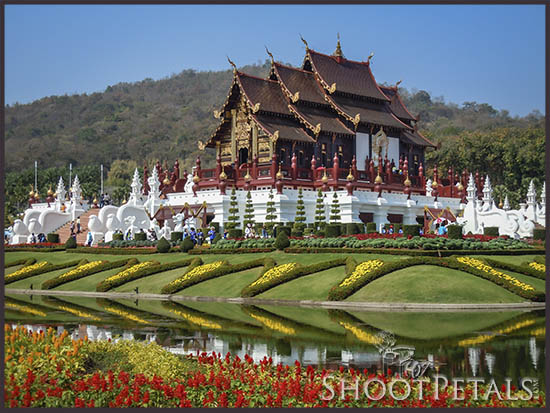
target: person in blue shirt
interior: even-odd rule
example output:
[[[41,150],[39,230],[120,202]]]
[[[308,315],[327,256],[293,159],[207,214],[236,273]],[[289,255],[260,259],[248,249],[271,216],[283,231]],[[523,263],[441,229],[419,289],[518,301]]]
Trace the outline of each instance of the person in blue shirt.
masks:
[[[201,228],[199,228],[199,230],[197,232],[197,243],[200,247],[202,244],[204,239],[204,235]]]
[[[198,243],[197,242],[196,238],[197,234],[194,228],[191,228],[190,233],[190,237],[194,244]]]
[[[212,244],[214,237],[215,239],[216,233],[215,228],[212,226],[208,232],[208,235],[209,243]]]

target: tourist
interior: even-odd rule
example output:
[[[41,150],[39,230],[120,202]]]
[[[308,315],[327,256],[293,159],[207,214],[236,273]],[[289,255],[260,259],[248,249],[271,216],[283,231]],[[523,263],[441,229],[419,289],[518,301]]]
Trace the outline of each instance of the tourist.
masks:
[[[197,244],[200,246],[202,246],[204,238],[204,234],[203,233],[202,228],[198,228],[200,229],[197,232]]]
[[[245,229],[245,239],[251,238],[252,234],[251,224],[249,223],[248,223]]]
[[[197,234],[195,228],[192,227],[190,231],[190,237],[194,244],[198,243],[197,242]]]
[[[91,232],[89,230],[87,234],[86,246],[91,247],[93,242],[93,236]]]
[[[30,237],[30,243],[34,244],[37,243],[37,239],[35,233],[32,233]]]
[[[64,213],[65,213],[66,209],[65,203],[62,203],[61,206],[61,212]]]
[[[71,221],[70,227],[70,231],[71,237],[74,235],[75,229],[75,221],[73,221],[75,220]]]
[[[41,243],[45,243],[46,241],[46,237],[44,233],[39,233],[38,236],[38,242]]]
[[[227,239],[228,237],[228,233],[227,229],[224,229],[223,235],[223,239]]]
[[[81,224],[80,217],[78,217],[77,220],[76,224],[77,230],[77,234],[80,234],[81,232]]]
[[[208,235],[209,243],[211,246],[216,235],[216,232],[214,227],[212,226],[208,232]]]
[[[264,225],[263,223],[261,232],[262,234],[262,238],[268,238],[268,233],[265,223]]]
[[[185,229],[183,233],[182,239],[184,239],[190,236],[188,229]]]
[[[395,233],[394,232],[394,230],[393,225],[390,225],[388,233],[391,234]]]
[[[403,230],[401,227],[398,231],[399,234],[403,234]]]
[[[387,232],[386,228],[384,227],[382,227],[381,233],[384,234],[388,233]]]

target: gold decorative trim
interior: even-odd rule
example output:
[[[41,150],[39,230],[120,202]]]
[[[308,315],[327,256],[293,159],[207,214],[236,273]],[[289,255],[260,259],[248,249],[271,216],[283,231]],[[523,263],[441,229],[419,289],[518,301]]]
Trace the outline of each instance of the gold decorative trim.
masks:
[[[357,128],[358,125],[361,120],[361,118],[360,113],[357,113],[355,117],[354,117],[352,121],[355,127]]]
[[[252,113],[257,113],[260,109],[260,102],[256,103],[253,107],[252,105],[251,111],[252,109]]]
[[[319,123],[315,126],[314,130],[313,130],[316,136],[321,132],[321,123]]]
[[[328,88],[328,92],[331,94],[333,94],[336,90],[336,83],[334,83]]]
[[[300,92],[298,91],[293,95],[292,95],[291,99],[293,103],[296,103],[300,98]]]
[[[200,139],[197,143],[198,143],[198,148],[201,152],[202,151],[205,149],[206,145],[207,144],[203,143]]]
[[[275,144],[279,138],[279,130],[277,130],[272,134],[271,139],[274,144]]]
[[[214,118],[219,119],[220,119],[222,112],[218,110],[214,110],[213,113]]]

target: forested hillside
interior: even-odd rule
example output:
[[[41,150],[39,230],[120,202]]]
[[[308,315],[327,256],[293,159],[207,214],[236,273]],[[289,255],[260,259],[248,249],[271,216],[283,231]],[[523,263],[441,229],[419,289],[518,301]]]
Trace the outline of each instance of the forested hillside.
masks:
[[[145,162],[168,161],[170,165],[178,158],[188,170],[198,153],[197,140],[207,140],[218,123],[212,114],[225,100],[232,77],[231,70],[212,72],[185,71],[158,81],[148,79],[134,83],[124,83],[108,86],[104,92],[78,95],[45,97],[29,104],[7,106],[5,113],[6,137],[6,194],[12,211],[24,207],[25,197],[33,180],[31,169],[37,159],[42,173],[39,179],[39,187],[43,193],[52,182],[53,176],[64,171],[67,179],[69,162],[85,171],[99,171],[99,163],[109,169],[114,161],[117,168],[122,166],[117,160],[132,161],[121,164],[142,166]],[[444,171],[450,165],[490,174],[493,182],[497,185],[497,196],[501,196],[506,185],[512,202],[517,202],[525,194],[527,178],[536,177],[540,189],[544,172],[544,118],[538,111],[522,118],[510,116],[507,111],[498,111],[486,103],[466,102],[461,104],[447,103],[441,98],[432,97],[428,92],[399,88],[403,100],[413,114],[420,114],[420,130],[433,141],[439,144],[441,149],[428,153],[426,167],[428,173],[436,160]],[[264,77],[270,68],[267,61],[262,65],[251,65],[241,68],[244,72]],[[97,193],[97,183],[84,181],[86,197]],[[212,164],[213,152],[201,153],[205,165]],[[112,180],[122,189],[128,184],[124,178]],[[95,172],[89,174],[91,179],[97,179]]]

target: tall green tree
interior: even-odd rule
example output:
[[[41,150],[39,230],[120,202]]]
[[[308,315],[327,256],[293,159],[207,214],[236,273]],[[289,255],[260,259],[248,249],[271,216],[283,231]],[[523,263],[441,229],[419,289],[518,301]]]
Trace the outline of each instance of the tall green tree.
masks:
[[[253,206],[251,193],[249,190],[246,197],[245,212],[245,213],[243,217],[244,218],[243,223],[243,225],[246,228],[250,223],[253,227],[255,223],[254,216],[254,206]]]
[[[326,212],[324,202],[324,195],[320,188],[317,193],[316,203],[315,218],[315,226],[317,230],[321,229],[326,223]]]
[[[268,200],[266,204],[266,217],[265,215],[266,223],[266,228],[270,234],[271,233],[272,233],[274,226],[274,221],[277,217],[275,214],[276,210],[275,206],[274,197],[272,189],[271,188],[268,196]]]
[[[334,192],[333,199],[331,206],[330,216],[329,218],[331,223],[339,223],[341,219],[340,214],[340,206],[337,194],[338,193]]]
[[[306,220],[305,207],[303,199],[303,195],[302,188],[299,188],[297,202],[295,218],[293,228],[292,227],[293,236],[302,236],[304,229],[306,226],[305,222]]]
[[[229,221],[225,224],[225,228],[229,230],[237,228],[239,225],[239,220],[238,211],[239,213],[236,191],[235,187],[233,187],[230,197],[230,207],[228,211],[230,215],[227,219]]]

